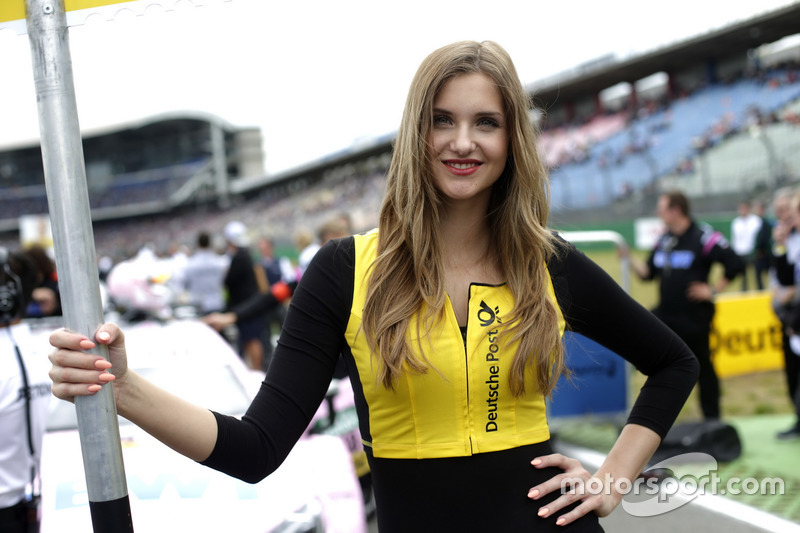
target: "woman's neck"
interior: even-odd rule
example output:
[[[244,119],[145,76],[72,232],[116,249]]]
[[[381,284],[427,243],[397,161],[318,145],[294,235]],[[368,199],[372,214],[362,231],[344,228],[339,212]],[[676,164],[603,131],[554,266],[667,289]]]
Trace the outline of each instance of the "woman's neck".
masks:
[[[493,249],[490,236],[490,230],[487,217],[482,214],[477,216],[475,210],[458,210],[452,209],[447,211],[446,217],[441,221],[440,232],[443,256],[446,268],[450,266],[463,265],[467,266],[483,260],[489,255]],[[481,214],[486,211],[476,211]]]

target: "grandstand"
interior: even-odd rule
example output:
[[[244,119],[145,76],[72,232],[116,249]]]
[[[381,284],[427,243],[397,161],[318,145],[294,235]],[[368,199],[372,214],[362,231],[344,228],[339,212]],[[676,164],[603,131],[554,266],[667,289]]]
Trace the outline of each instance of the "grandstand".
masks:
[[[577,146],[567,161],[551,172],[555,208],[576,210],[607,206],[636,193],[655,189],[655,185],[679,187],[695,198],[728,194],[748,196],[772,189],[778,184],[800,177],[798,154],[800,139],[793,118],[800,95],[800,80],[795,66],[759,72],[759,78],[751,77],[707,86],[681,98],[642,108],[620,128],[622,111],[602,120],[594,120],[565,141],[568,146]]]
[[[93,219],[97,221],[168,212],[177,206],[214,201],[223,206],[228,202],[230,181],[239,177],[263,173],[263,155],[259,130],[252,128],[235,128],[216,116],[199,113],[166,114],[116,126],[105,131],[86,132],[83,136],[84,161]],[[0,152],[0,230],[16,230],[19,216],[30,214],[44,214],[48,211],[42,160],[39,145],[16,147]]]
[[[658,191],[677,186],[689,193],[698,212],[732,212],[741,196],[768,196],[776,187],[800,180],[800,68],[800,45],[779,46],[800,27],[800,2],[794,4],[639,55],[622,59],[606,56],[530,85],[529,90],[541,113],[531,114],[543,130],[541,148],[551,170],[553,223],[575,226],[583,223],[628,220],[652,213]],[[233,127],[218,117],[184,113],[142,119],[139,123],[117,125],[104,131],[84,132],[85,161],[98,253],[122,259],[147,241],[164,250],[172,242],[192,243],[198,229],[217,230],[234,217],[286,244],[301,226],[312,230],[334,213],[350,212],[356,231],[375,226],[394,137],[388,136],[278,174],[264,174],[260,131]],[[0,244],[13,246],[18,237],[18,216],[48,211],[38,145],[0,147]]]

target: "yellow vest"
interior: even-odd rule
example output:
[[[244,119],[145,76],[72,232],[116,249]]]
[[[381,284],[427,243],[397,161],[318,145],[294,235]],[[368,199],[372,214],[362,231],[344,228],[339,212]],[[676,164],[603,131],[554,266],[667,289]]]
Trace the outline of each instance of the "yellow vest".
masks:
[[[397,381],[393,390],[388,390],[376,379],[376,371],[381,363],[373,357],[360,329],[368,282],[368,270],[376,256],[378,237],[377,231],[355,236],[355,281],[352,307],[346,335],[358,372],[368,410],[372,442],[364,441],[376,458],[435,458],[461,456],[503,450],[544,441],[549,438],[544,397],[536,388],[532,370],[526,394],[516,398],[510,393],[508,372],[517,344],[498,344],[503,317],[513,310],[513,298],[506,284],[498,286],[471,284],[466,348],[452,307],[448,299],[444,319],[420,330],[425,334],[420,346],[432,366],[424,375],[406,371]],[[417,338],[417,323],[413,318],[407,330],[408,344],[418,357],[420,343]],[[564,330],[564,322],[557,304],[561,334]],[[555,303],[555,295],[550,281],[549,292]],[[424,316],[424,308],[418,316]]]

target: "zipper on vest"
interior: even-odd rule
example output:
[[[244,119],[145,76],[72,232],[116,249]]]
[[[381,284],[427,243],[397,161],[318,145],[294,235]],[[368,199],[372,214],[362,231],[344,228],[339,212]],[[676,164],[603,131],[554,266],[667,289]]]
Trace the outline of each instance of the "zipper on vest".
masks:
[[[463,329],[459,328],[461,332],[464,346],[465,370],[466,398],[468,414],[468,427],[472,415],[471,411],[472,407],[470,392],[469,365],[468,349],[467,344],[469,319],[467,319],[467,325]],[[471,433],[468,430],[468,436],[470,447],[470,453],[475,453],[473,446],[473,441]]]

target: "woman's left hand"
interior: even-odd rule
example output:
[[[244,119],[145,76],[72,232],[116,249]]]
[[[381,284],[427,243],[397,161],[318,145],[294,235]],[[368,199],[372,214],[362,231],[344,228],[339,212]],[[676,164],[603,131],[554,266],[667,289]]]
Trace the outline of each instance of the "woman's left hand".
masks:
[[[621,496],[611,487],[604,486],[602,480],[593,477],[581,464],[577,459],[567,457],[561,454],[553,454],[535,458],[531,463],[536,468],[556,467],[563,470],[563,474],[558,474],[547,481],[531,488],[527,496],[533,500],[537,500],[548,494],[558,492],[562,495],[539,509],[538,515],[542,517],[549,517],[576,502],[582,502],[572,510],[558,517],[556,524],[562,526],[573,522],[590,512],[594,512],[599,516],[606,516],[611,513],[621,500]]]

